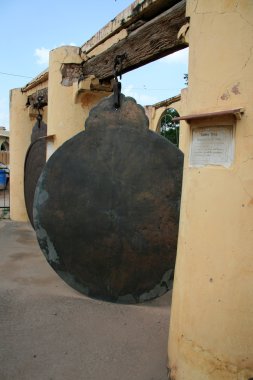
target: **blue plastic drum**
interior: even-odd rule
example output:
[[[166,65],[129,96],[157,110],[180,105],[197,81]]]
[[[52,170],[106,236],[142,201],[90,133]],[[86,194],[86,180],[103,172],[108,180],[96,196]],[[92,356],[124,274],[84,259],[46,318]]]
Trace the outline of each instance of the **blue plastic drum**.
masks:
[[[0,190],[2,190],[6,188],[7,178],[5,170],[1,169],[0,170]]]

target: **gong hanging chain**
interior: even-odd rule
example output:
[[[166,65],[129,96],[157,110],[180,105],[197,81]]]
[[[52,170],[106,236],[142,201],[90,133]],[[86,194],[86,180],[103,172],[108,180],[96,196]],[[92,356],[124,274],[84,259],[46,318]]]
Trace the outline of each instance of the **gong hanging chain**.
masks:
[[[126,60],[126,55],[125,53],[121,55],[117,55],[115,58],[114,65],[114,76],[113,85],[114,101],[114,105],[117,110],[120,106],[121,87],[121,83],[118,79],[118,75],[119,76],[121,80],[122,74],[122,63],[125,58]]]
[[[43,117],[40,111],[44,109],[42,108],[47,104],[44,101],[44,97],[42,96],[38,96],[35,103],[34,103],[33,107],[37,109],[38,113],[37,117],[36,118],[38,122],[38,126],[40,129],[40,125]]]

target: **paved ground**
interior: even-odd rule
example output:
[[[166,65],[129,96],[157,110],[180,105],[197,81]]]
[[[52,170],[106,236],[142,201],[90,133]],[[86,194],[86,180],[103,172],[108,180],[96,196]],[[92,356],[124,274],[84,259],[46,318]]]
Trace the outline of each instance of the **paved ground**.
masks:
[[[167,380],[166,361],[168,327],[171,292],[153,301],[139,305],[119,305],[93,300],[78,293],[66,285],[49,266],[40,251],[32,228],[28,224],[0,220],[0,327],[0,380],[7,380]]]

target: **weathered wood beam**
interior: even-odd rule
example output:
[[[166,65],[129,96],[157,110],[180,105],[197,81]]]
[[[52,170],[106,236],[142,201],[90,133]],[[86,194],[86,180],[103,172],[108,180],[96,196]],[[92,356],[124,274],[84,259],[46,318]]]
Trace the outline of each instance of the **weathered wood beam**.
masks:
[[[75,64],[75,81],[82,73],[84,78],[90,75],[95,75],[100,81],[107,80],[113,77],[114,62],[117,55],[121,55],[125,53],[127,57],[123,62],[122,69],[122,73],[125,73],[186,47],[188,47],[184,40],[177,38],[180,28],[187,22],[187,18],[185,17],[186,1],[182,0],[174,6],[160,15],[131,32],[127,37],[98,55],[84,62],[80,68],[80,74]],[[63,82],[68,73],[71,71],[71,64],[63,64],[62,71]]]
[[[126,29],[133,30],[140,26],[143,23],[155,18],[155,17],[164,12],[176,4],[180,2],[180,0],[135,0],[134,2],[120,13],[112,20],[108,23],[101,29],[90,39],[83,44],[81,48],[82,52],[89,53],[93,49],[104,41],[108,39],[115,34],[121,31],[119,30]]]

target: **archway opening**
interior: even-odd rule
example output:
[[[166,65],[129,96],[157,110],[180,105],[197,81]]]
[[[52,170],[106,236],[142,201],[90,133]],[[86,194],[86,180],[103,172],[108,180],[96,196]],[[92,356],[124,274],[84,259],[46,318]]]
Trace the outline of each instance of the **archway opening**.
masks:
[[[1,144],[0,149],[2,151],[9,151],[9,145],[8,141],[5,141]]]
[[[174,108],[167,108],[163,113],[160,119],[159,127],[160,129],[160,134],[166,138],[172,143],[178,147],[179,145],[179,126],[180,126],[178,121],[173,121],[173,118],[178,117],[180,116],[176,109]]]

